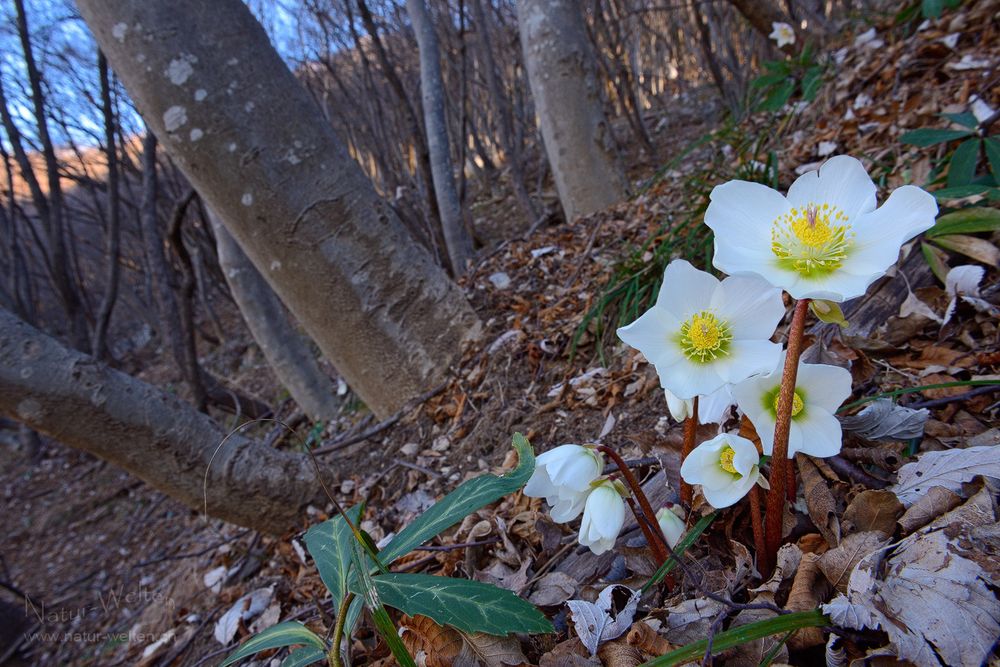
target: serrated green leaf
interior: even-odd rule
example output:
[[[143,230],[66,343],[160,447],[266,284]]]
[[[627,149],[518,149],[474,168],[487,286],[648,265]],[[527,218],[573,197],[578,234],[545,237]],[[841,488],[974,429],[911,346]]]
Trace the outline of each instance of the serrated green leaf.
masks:
[[[929,238],[953,234],[966,234],[984,232],[990,232],[1000,230],[1000,210],[988,207],[968,207],[940,216],[933,227],[924,234]]]
[[[776,85],[774,89],[769,93],[761,105],[761,109],[768,111],[777,111],[787,103],[795,89],[797,81],[790,78]]]
[[[545,633],[554,631],[552,625],[535,606],[508,590],[478,581],[428,575],[389,572],[371,578],[380,602],[412,616],[418,614],[430,617],[438,623],[451,626],[468,633],[481,632],[494,635],[505,635],[512,632]]]
[[[947,263],[947,255],[941,250],[926,243],[921,243],[921,251],[926,262],[934,274],[943,284],[950,269]]]
[[[990,171],[993,176],[995,185],[1000,185],[1000,140],[994,137],[987,137],[984,141],[985,150],[990,167]]]
[[[977,195],[987,194],[991,190],[990,186],[982,185],[965,185],[952,188],[944,188],[931,193],[940,201],[956,199],[960,199]]]
[[[300,644],[322,650],[326,648],[322,639],[298,622],[288,621],[271,627],[252,637],[226,658],[220,667],[226,667],[241,659],[266,649],[282,647]]]
[[[979,153],[980,141],[977,137],[962,142],[955,150],[950,161],[947,179],[947,187],[950,188],[968,185],[972,182],[974,175]]]
[[[305,647],[292,651],[281,664],[281,667],[306,667],[315,663],[325,661],[327,656],[325,651],[314,647]]]
[[[460,521],[473,512],[501,497],[514,492],[526,484],[534,470],[535,460],[531,445],[519,432],[513,435],[513,445],[518,455],[518,465],[514,470],[502,476],[488,474],[466,481],[423,513],[407,526],[379,553],[384,563],[388,564]]]
[[[313,527],[307,532],[304,539],[307,549],[314,560],[322,580],[330,592],[333,600],[333,608],[338,609],[347,589],[346,582],[350,568],[352,544],[356,539],[347,523],[342,516],[338,515],[331,519]],[[357,526],[362,510],[362,505],[358,504],[346,512],[351,521]]]
[[[937,129],[933,128],[922,128],[904,133],[900,138],[900,142],[920,147],[926,147],[970,136],[974,133],[969,130]]]
[[[714,654],[739,645],[776,634],[788,632],[808,627],[822,627],[832,624],[820,609],[791,613],[736,627],[713,636],[711,649]],[[687,645],[646,662],[642,667],[669,667],[689,662],[703,656],[708,647],[708,640],[704,639]]]
[[[960,113],[943,113],[942,116],[960,125],[974,130],[978,126],[978,121],[975,116],[975,115],[970,112],[964,112]]]

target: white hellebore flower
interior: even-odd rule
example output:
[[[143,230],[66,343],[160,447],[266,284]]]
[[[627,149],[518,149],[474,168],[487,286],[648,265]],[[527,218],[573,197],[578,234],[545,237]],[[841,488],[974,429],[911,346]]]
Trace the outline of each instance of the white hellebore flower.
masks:
[[[806,172],[793,183],[786,197],[762,184],[734,180],[714,188],[704,221],[715,233],[714,267],[731,275],[759,275],[797,299],[812,298],[841,302],[860,296],[896,262],[902,244],[933,225],[938,208],[933,196],[910,184],[896,189],[882,206],[876,209],[876,187],[857,158],[838,156],[827,161],[819,170]]]
[[[613,547],[624,524],[625,516],[625,505],[622,495],[623,490],[610,480],[603,480],[594,486],[586,500],[579,535],[579,543],[588,547],[596,555],[600,555]]]
[[[788,457],[793,458],[796,451],[816,457],[830,457],[840,452],[842,441],[842,428],[834,413],[851,394],[852,380],[850,372],[837,366],[818,364],[799,363],[796,386],[793,396],[792,417],[789,435]],[[773,448],[777,404],[785,358],[784,352],[774,371],[766,376],[755,376],[733,387],[733,391],[740,409],[751,421],[759,435],[764,453],[771,456]]]
[[[714,392],[704,396],[699,396],[698,419],[700,424],[717,424],[722,422],[727,412],[735,403],[732,393],[731,385],[727,384]],[[693,411],[693,399],[680,399],[668,390],[664,390],[669,412],[676,422],[681,422],[688,418]]]
[[[593,449],[573,444],[565,444],[537,456],[535,470],[524,488],[524,495],[531,497],[544,497],[552,508],[551,517],[556,523],[565,523],[574,519],[584,510],[584,505],[591,490],[591,483],[601,475],[603,468],[603,457]]]
[[[723,508],[733,505],[749,492],[760,477],[759,467],[759,456],[755,445],[749,440],[737,435],[724,433],[697,446],[682,463],[680,472],[683,479],[690,484],[700,484],[706,500],[715,508]]]
[[[683,519],[674,512],[672,508],[664,507],[657,511],[656,518],[659,526],[670,548],[673,549],[681,538],[685,531],[685,523]]]
[[[795,43],[796,39],[795,33],[793,28],[790,24],[783,22],[772,22],[773,31],[769,34],[769,38],[776,42],[778,48],[782,48],[786,45],[791,45]]]
[[[768,341],[785,312],[780,291],[757,277],[729,277],[721,281],[683,260],[676,260],[667,265],[656,303],[635,321],[617,331],[619,337],[629,345],[639,350],[656,368],[662,387],[681,400],[711,394],[727,384],[739,382],[754,374],[769,371],[780,353],[780,345]]]

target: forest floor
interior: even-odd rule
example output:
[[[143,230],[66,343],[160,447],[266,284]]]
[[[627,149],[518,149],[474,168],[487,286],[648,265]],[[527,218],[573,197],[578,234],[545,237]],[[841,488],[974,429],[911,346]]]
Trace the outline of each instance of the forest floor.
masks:
[[[666,500],[674,500],[682,429],[668,417],[656,374],[641,356],[613,343],[614,308],[577,331],[629,256],[647,261],[667,222],[691,207],[691,190],[724,148],[709,142],[655,179],[652,167],[636,167],[636,196],[616,208],[483,251],[481,263],[462,282],[487,329],[482,346],[470,350],[441,392],[381,425],[361,408],[327,427],[315,445],[334,450],[320,457],[338,473],[328,484],[344,505],[368,502],[363,527],[378,541],[393,533],[466,478],[512,467],[511,436],[521,431],[539,452],[560,444],[601,442],[643,463],[636,472]],[[328,596],[301,539],[304,529],[330,516],[331,507],[310,507],[297,530],[277,539],[203,518],[112,466],[49,441],[34,460],[6,456],[0,464],[0,482],[6,507],[0,579],[14,583],[32,602],[27,615],[33,634],[15,665],[215,665],[244,637],[279,620],[298,619],[325,635],[333,622]],[[938,114],[967,112],[976,99],[997,107],[1000,49],[993,1],[951,13],[918,31],[879,25],[873,41],[847,36],[817,100],[787,117],[779,132],[780,185],[785,190],[799,168],[820,162],[830,152],[863,156],[883,188],[927,180],[944,154],[899,145],[901,131],[945,125]],[[567,622],[563,599],[592,599],[610,581],[639,585],[654,569],[633,526],[627,527],[617,556],[594,557],[577,546],[572,528],[551,522],[542,503],[517,493],[478,513],[436,541],[437,550],[414,552],[397,566],[497,583],[535,601],[555,623],[559,635],[525,638],[514,650],[530,664],[635,664],[657,652],[648,641],[614,642],[620,649],[590,659]],[[963,304],[947,326],[934,322],[950,299],[912,245],[898,279],[875,286],[879,300],[862,300],[852,312],[876,321],[855,321],[839,334],[831,325],[812,329],[813,357],[851,368],[857,398],[884,391],[961,379],[998,379],[997,315]],[[919,444],[849,435],[838,466],[815,463],[803,477],[792,536],[802,555],[836,551],[851,533],[868,532],[871,521],[859,528],[864,492],[886,487],[909,454],[1000,443],[996,393],[955,386],[902,395],[899,402],[931,409]],[[745,509],[733,509],[695,547],[706,586],[743,600],[759,585],[746,545],[753,545]],[[718,613],[689,581],[645,598],[642,604],[675,645],[705,636]],[[290,411],[248,335],[203,355],[207,367],[246,393]],[[694,114],[654,128],[665,156],[714,128]],[[354,654],[358,664],[389,660],[365,624],[355,635]],[[259,615],[226,631],[217,624],[222,615],[250,592]],[[819,665],[824,660],[822,645],[782,649],[776,662]],[[756,664],[772,644],[759,641],[728,653],[726,664]],[[870,632],[849,644],[850,658],[886,649],[885,635]],[[746,137],[771,132],[773,116],[755,116],[737,129]],[[996,302],[996,261],[988,265],[981,293]],[[310,437],[306,424],[275,445],[290,448]],[[788,572],[770,594],[783,605],[793,582]],[[163,385],[178,380],[162,365],[144,376]],[[219,305],[221,319],[243,332],[232,306]],[[834,587],[815,585],[813,605],[829,600]],[[491,225],[490,205],[476,206],[478,224]],[[995,558],[999,546],[994,536],[979,552]],[[420,629],[408,626],[413,649],[422,649]],[[497,220],[508,215],[510,202],[495,202]],[[972,262],[951,252],[943,258],[953,266]],[[983,578],[999,586],[995,563]],[[734,165],[748,157],[735,149]],[[980,261],[995,257],[979,247]]]

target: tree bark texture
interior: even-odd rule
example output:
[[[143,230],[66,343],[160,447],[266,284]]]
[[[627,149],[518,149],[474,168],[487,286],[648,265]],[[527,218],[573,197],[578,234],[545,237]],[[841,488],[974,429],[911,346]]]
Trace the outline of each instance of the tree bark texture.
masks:
[[[395,213],[383,202],[315,104],[271,46],[262,27],[240,0],[200,0],[79,0],[78,7],[136,105],[190,182],[217,214],[264,277],[350,385],[379,417],[388,417],[411,398],[440,382],[466,342],[477,337],[482,326],[460,290],[406,232]]]
[[[518,16],[522,47],[540,127],[561,203],[568,221],[605,208],[623,199],[627,190],[627,183],[617,155],[614,138],[604,116],[595,65],[579,0],[518,0]]]
[[[209,210],[208,215],[216,239],[219,261],[233,297],[236,302],[251,333],[278,379],[298,405],[313,420],[328,420],[334,417],[338,409],[333,382],[321,369],[311,350],[309,341],[297,331],[288,318],[281,302],[246,256],[215,214]]]
[[[450,153],[443,84],[439,56],[440,49],[437,35],[424,0],[407,0],[408,13],[412,21],[420,55],[421,91],[427,140],[434,183],[434,192],[440,214],[443,233],[452,271],[456,276],[465,273],[467,263],[473,256],[472,242],[464,224]]]
[[[201,512],[204,506],[203,489],[207,489],[207,509],[210,516],[275,534],[298,526],[301,508],[319,497],[320,486],[308,457],[271,449],[240,435],[233,435],[219,448],[227,433],[214,421],[180,399],[111,368],[93,358],[67,348],[4,310],[0,310],[0,412],[56,439],[122,467],[164,493]]]

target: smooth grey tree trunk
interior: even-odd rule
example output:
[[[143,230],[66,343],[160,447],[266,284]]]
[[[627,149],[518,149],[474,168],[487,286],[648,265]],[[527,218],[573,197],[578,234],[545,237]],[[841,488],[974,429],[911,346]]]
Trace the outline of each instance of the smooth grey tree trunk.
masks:
[[[579,0],[518,0],[518,21],[527,72],[548,159],[567,222],[605,208],[623,199],[627,192],[627,185],[610,128],[604,116],[594,60]]]
[[[267,34],[240,0],[79,0],[78,7],[112,66],[163,145],[207,203],[218,214],[246,254],[353,389],[381,419],[392,414],[412,398],[441,382],[467,341],[477,338],[482,326],[460,290],[409,235],[393,211],[381,199],[318,108],[269,43]]]
[[[227,434],[212,420],[179,398],[115,370],[87,355],[71,350],[7,312],[0,309],[0,412],[60,441],[122,467],[164,493],[199,511],[204,508],[203,489],[207,489],[207,508],[209,515],[266,532],[280,533],[299,525],[303,506],[318,499],[322,491],[308,457],[271,449],[237,434],[232,436],[219,448]]]
[[[408,13],[412,21],[420,55],[421,93],[428,147],[434,183],[434,189],[440,215],[443,234],[452,270],[456,276],[465,273],[467,263],[473,256],[472,239],[465,227],[450,154],[443,84],[439,60],[440,52],[439,41],[424,0],[407,0]]]
[[[338,408],[333,381],[321,369],[311,350],[309,341],[297,331],[288,318],[281,302],[243,252],[216,215],[209,209],[208,216],[215,236],[220,265],[231,292],[251,333],[278,379],[298,405],[313,420],[329,420],[336,415]]]

